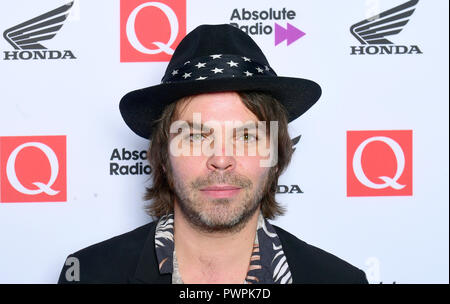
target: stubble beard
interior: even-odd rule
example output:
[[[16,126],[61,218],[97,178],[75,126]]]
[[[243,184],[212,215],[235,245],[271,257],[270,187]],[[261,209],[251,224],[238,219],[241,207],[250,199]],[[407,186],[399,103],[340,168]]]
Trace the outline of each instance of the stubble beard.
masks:
[[[174,191],[176,195],[179,208],[184,218],[195,228],[203,232],[210,233],[236,233],[243,229],[248,222],[259,208],[261,200],[266,190],[268,175],[264,176],[256,187],[247,177],[233,173],[228,173],[222,174],[214,172],[205,177],[200,177],[191,182],[186,184],[174,175]],[[237,186],[241,188],[240,193],[236,197],[230,198],[206,198],[200,191],[200,189],[210,185],[215,185],[217,184],[225,184]]]

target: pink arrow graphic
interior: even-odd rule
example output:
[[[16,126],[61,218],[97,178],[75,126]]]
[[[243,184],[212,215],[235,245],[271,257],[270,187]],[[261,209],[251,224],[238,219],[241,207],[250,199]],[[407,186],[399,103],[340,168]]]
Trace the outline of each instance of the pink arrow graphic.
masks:
[[[288,46],[292,43],[304,36],[307,33],[305,33],[289,23],[287,23],[287,29],[284,28],[276,23],[275,24],[275,46],[276,46],[285,40],[287,40],[287,44]]]

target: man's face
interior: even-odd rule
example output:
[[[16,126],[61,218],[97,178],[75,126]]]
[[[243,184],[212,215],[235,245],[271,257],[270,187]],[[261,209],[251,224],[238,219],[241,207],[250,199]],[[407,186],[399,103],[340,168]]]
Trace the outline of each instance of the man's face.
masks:
[[[248,153],[248,149],[257,144],[257,130],[236,129],[229,123],[239,121],[245,124],[252,120],[257,125],[258,118],[243,104],[238,94],[234,92],[224,92],[196,95],[187,104],[182,106],[177,120],[193,123],[194,113],[201,116],[201,123],[208,128],[208,122],[212,122],[209,126],[214,128],[214,135],[209,129],[190,128],[190,134],[184,137],[183,144],[188,143],[192,149],[203,144],[213,148],[213,154],[202,153],[196,156],[184,155],[176,156],[170,153],[170,170],[174,184],[174,190],[177,196],[176,203],[184,216],[190,223],[204,231],[211,232],[224,231],[238,231],[258,210],[260,201],[266,187],[270,168],[260,166],[260,160],[265,158],[258,153],[254,154]],[[238,146],[244,147],[244,154],[237,156],[235,151],[231,154],[225,150],[231,146],[232,150]],[[171,140],[175,139],[175,134],[171,134]],[[221,140],[216,140],[221,136]]]

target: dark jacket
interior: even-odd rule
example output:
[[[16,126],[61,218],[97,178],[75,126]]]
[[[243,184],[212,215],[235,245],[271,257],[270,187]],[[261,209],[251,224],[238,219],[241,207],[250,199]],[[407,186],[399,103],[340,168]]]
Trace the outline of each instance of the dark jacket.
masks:
[[[79,281],[66,281],[66,270],[72,271],[74,264],[64,265],[60,275],[58,283],[128,283],[171,284],[171,274],[162,275],[159,273],[154,240],[155,230],[157,222],[152,222],[134,230],[88,247],[68,256],[77,258],[79,262]],[[281,241],[283,250],[286,256],[293,279],[293,284],[310,283],[367,283],[365,273],[361,270],[340,259],[333,255],[306,243],[279,227],[273,225]]]

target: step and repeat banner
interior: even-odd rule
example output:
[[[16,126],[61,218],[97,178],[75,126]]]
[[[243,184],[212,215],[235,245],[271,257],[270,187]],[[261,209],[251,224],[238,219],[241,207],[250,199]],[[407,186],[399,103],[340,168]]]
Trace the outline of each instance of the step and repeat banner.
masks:
[[[149,142],[135,135],[123,122],[118,107],[121,97],[129,91],[159,83],[174,49],[186,34],[201,24],[232,24],[249,34],[261,48],[278,75],[311,79],[322,85],[323,97],[306,113],[288,125],[295,150],[291,164],[279,181],[277,199],[287,210],[286,215],[272,221],[307,242],[330,252],[364,270],[370,283],[449,283],[449,26],[449,1],[399,0],[291,1],[241,0],[217,1],[187,0],[53,0],[37,1],[14,0],[0,3],[0,76],[0,283],[55,283],[68,254],[152,221],[145,213],[143,195],[151,181],[146,152]]]

